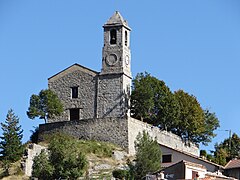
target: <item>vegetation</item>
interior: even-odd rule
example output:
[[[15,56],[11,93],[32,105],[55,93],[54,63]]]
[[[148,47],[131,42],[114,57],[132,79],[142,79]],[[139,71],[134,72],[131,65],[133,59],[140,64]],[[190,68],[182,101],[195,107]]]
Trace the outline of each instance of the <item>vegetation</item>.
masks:
[[[81,151],[77,142],[77,140],[71,137],[67,136],[55,136],[50,142],[48,149],[49,151],[49,156],[44,152],[43,152],[38,156],[34,159],[33,171],[33,175],[38,177],[40,179],[77,179],[77,178],[82,176],[86,170],[87,166],[87,160],[85,156]]]
[[[240,158],[240,138],[237,134],[233,133],[234,134],[230,137],[226,139],[222,142],[220,144],[216,144],[215,146],[214,157],[214,162],[218,163],[219,164],[224,165],[230,160],[234,158]]]
[[[131,97],[131,111],[134,118],[140,119],[154,124],[159,125],[164,129],[170,128],[171,124],[167,120],[171,119],[175,119],[177,116],[177,109],[176,102],[173,95],[170,90],[163,81],[161,81],[147,73],[139,73],[133,81],[133,89]]]
[[[173,93],[170,90],[163,81],[159,80],[147,73],[139,73],[133,81],[133,89],[131,97],[131,112],[133,117],[137,118],[157,126],[161,129],[165,130],[170,131],[180,136],[183,140],[187,141],[189,140],[195,143],[202,143],[205,145],[207,145],[215,135],[213,131],[219,127],[219,122],[215,114],[210,112],[209,110],[203,110],[196,98],[192,95],[190,95],[182,90],[179,90]]]
[[[23,136],[22,134],[23,132],[20,125],[19,124],[19,119],[14,113],[12,109],[10,109],[6,117],[5,123],[1,123],[2,130],[3,132],[3,136],[0,137],[1,141],[0,142],[0,147],[1,151],[0,152],[2,156],[2,161],[4,162],[4,166],[6,174],[8,174],[8,170],[10,166],[10,164],[17,161],[21,159],[23,152],[24,148],[21,141]]]
[[[33,143],[38,143],[38,137],[39,131],[39,127],[35,127],[35,130],[31,130],[32,133],[30,137],[30,141]]]
[[[215,130],[219,127],[219,122],[217,118],[214,113],[210,113],[209,110],[203,110],[200,105],[196,98],[192,95],[190,95],[182,90],[179,90],[174,93],[178,102],[180,111],[178,118],[178,120],[175,127],[172,131],[176,134],[183,138],[184,140],[188,140],[192,142],[199,143],[201,142],[202,144],[207,145],[215,135],[213,132]]]
[[[44,119],[45,124],[48,118],[53,118],[56,116],[60,116],[63,111],[63,106],[60,100],[56,94],[52,91],[48,89],[46,90],[41,90],[39,94],[40,95],[37,95],[33,94],[30,98],[30,105],[28,109],[27,114],[30,119],[35,119],[33,118],[39,117],[40,119]]]
[[[117,169],[113,171],[112,174],[114,178],[123,179],[129,179],[130,178],[129,175],[129,171],[127,170]]]
[[[32,170],[33,168],[32,175],[34,177],[38,177],[39,180],[50,179],[52,178],[53,172],[53,167],[50,162],[48,157],[48,153],[47,155],[46,151],[41,151],[41,153],[37,156],[35,157],[33,161],[33,165]]]
[[[65,139],[74,139],[74,141],[77,141],[78,146],[84,154],[88,154],[92,153],[97,155],[99,157],[110,157],[112,156],[112,152],[116,147],[117,146],[110,143],[97,141],[91,140],[80,140],[68,135],[60,133],[56,133],[51,135],[46,135],[43,137],[44,141],[45,144],[49,144],[52,140],[53,139],[57,138],[62,137]]]
[[[141,179],[147,175],[145,174],[152,173],[158,171],[161,167],[160,162],[161,164],[161,152],[160,147],[157,142],[157,141],[152,139],[149,135],[149,134],[144,131],[143,133],[138,135],[136,140],[135,143],[136,153],[136,157],[135,162],[131,163],[129,163],[130,171],[130,176],[134,178],[135,179]]]

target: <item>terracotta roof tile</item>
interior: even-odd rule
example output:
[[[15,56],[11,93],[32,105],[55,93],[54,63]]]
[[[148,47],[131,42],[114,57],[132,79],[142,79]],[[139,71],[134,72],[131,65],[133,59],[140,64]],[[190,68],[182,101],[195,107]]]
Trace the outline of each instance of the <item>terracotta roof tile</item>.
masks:
[[[231,169],[236,168],[240,168],[240,159],[235,159],[231,160],[226,164],[225,169]]]

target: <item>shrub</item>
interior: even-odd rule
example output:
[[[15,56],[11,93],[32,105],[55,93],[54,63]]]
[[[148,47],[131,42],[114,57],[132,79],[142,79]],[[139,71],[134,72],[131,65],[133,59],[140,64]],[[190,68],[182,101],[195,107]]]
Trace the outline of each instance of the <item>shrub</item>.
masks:
[[[126,170],[117,169],[113,171],[112,174],[114,178],[123,179],[128,179],[129,177],[129,172],[130,171]]]

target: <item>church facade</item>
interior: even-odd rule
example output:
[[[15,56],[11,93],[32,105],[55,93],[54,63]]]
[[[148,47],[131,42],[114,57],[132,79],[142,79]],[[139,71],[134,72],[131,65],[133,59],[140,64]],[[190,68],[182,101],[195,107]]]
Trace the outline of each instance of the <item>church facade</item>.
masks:
[[[48,79],[48,84],[49,88],[56,93],[63,103],[65,109],[63,115],[50,120],[49,118],[48,123],[55,122],[96,118],[119,117],[129,116],[129,99],[131,88],[131,71],[130,32],[131,30],[127,22],[122,17],[119,12],[116,11],[110,19],[103,25],[104,33],[104,42],[102,50],[102,68],[100,73],[77,64],[71,66]]]

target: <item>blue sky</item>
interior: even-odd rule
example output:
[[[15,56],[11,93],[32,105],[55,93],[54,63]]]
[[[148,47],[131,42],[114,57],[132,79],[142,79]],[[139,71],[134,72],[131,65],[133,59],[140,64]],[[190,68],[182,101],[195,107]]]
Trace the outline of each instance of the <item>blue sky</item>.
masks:
[[[239,123],[240,119],[240,32],[240,0],[203,0],[199,1],[187,0],[164,0],[140,1],[133,0],[129,1],[123,0],[86,1],[72,0],[43,0],[39,1],[27,0],[0,0],[0,7],[0,116],[1,122],[5,121],[7,112],[11,107],[19,117],[24,133],[24,142],[29,139],[31,129],[44,121],[38,120],[33,121],[27,118],[26,113],[31,95],[36,94],[42,89],[46,89],[48,78],[71,65],[77,63],[97,71],[101,71],[101,53],[103,42],[103,31],[102,26],[117,9],[127,21],[132,29],[131,36],[132,68],[133,77],[136,73],[146,71],[166,82],[172,91],[181,89],[196,96],[202,107],[207,108],[216,113],[221,125],[220,131],[215,131],[218,135],[208,147],[201,147],[208,150],[213,149],[213,144],[219,142],[228,137],[228,132],[223,130],[230,130],[240,135]]]

